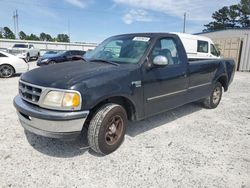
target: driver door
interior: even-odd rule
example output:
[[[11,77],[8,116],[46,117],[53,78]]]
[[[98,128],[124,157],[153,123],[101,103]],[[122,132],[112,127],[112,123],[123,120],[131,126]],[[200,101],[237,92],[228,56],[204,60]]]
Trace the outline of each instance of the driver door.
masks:
[[[145,112],[145,116],[149,116],[165,111],[169,109],[174,108],[185,103],[186,99],[186,93],[188,86],[187,70],[187,66],[185,62],[182,62],[180,58],[179,59],[178,49],[174,39],[172,38],[160,38],[156,43],[149,57],[149,63],[153,64],[153,59],[158,55],[165,56],[168,60],[169,65],[154,67],[154,66],[149,70],[145,70],[143,76],[144,96]]]

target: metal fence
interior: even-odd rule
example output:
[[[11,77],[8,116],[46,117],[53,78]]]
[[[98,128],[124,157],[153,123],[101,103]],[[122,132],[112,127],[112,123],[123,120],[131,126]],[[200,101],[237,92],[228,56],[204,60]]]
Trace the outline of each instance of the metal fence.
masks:
[[[40,49],[41,51],[56,50],[82,50],[86,51],[94,49],[97,45],[96,43],[72,43],[56,42],[38,41],[20,40],[4,39],[0,39],[0,49],[4,50],[11,47],[15,44],[17,43],[19,44],[23,44],[30,43],[34,45],[34,47]]]

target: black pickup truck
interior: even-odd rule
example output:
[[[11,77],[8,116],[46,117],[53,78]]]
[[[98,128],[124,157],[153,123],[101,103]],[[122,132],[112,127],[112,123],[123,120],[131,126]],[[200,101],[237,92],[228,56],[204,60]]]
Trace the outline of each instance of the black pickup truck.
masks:
[[[226,59],[195,61],[189,62],[183,45],[177,35],[165,33],[140,33],[136,34],[126,34],[112,37],[105,40],[93,51],[85,55],[83,60],[37,68],[22,75],[19,82],[19,94],[13,100],[22,126],[29,131],[42,136],[65,139],[71,139],[81,135],[83,128],[87,128],[89,145],[94,151],[103,154],[108,154],[114,151],[119,147],[123,140],[128,120],[140,120],[194,101],[203,101],[205,108],[216,108],[221,99],[222,89],[227,90],[234,77],[235,65],[234,61]]]

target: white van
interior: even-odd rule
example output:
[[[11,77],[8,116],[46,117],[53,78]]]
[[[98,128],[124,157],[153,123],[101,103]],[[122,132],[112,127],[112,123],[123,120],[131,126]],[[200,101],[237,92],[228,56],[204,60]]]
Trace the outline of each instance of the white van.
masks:
[[[182,42],[186,51],[187,55],[189,60],[210,59],[217,59],[221,58],[220,55],[220,53],[216,48],[213,42],[210,38],[202,36],[197,35],[193,35],[184,33],[174,33],[176,32],[172,33],[178,35]]]

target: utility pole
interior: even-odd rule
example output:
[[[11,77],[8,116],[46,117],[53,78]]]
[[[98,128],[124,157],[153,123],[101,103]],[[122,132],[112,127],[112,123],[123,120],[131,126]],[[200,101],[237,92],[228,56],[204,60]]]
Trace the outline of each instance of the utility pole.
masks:
[[[13,14],[14,27],[15,37],[16,39],[19,38],[18,33],[19,33],[18,20],[18,13],[16,9]]]
[[[16,38],[19,39],[19,24],[18,15],[18,11],[16,9],[16,26],[17,34]]]
[[[68,30],[69,42],[70,40],[70,20],[68,20]]]
[[[186,13],[185,11],[184,16],[183,29],[183,33],[187,32],[186,31]]]
[[[17,36],[16,33],[17,35],[16,30],[16,16],[15,12],[16,14],[15,10],[13,14],[14,28],[15,38],[17,38]]]

